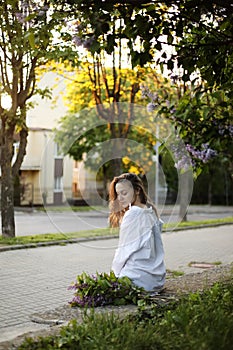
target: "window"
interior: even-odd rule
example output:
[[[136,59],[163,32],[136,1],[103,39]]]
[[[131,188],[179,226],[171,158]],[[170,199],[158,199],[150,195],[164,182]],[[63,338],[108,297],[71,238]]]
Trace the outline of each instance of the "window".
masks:
[[[60,144],[55,143],[54,146],[54,155],[55,159],[57,157],[63,157],[62,151],[59,145]]]
[[[55,177],[54,180],[54,190],[57,191],[62,191],[63,184],[62,183],[62,177]]]

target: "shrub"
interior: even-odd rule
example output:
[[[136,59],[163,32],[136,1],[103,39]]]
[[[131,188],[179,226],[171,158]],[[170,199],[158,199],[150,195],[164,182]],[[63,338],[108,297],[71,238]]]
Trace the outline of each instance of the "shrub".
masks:
[[[171,310],[168,305],[163,309],[151,307],[150,312],[144,308],[140,311],[139,315],[121,320],[114,314],[107,315],[95,314],[94,309],[89,315],[85,314],[83,321],[80,325],[76,321],[72,321],[68,326],[62,328],[58,336],[52,336],[35,340],[29,338],[17,349],[22,350],[42,350],[58,349],[97,350],[133,350],[140,350],[144,349],[153,350],[227,350],[232,348],[233,340],[233,285],[229,283],[228,285],[217,284],[212,288],[202,294],[199,293],[191,294],[187,297],[182,299],[177,305],[172,304]]]
[[[174,312],[170,311],[166,312],[160,324],[160,334],[163,345],[167,350],[171,349],[174,350],[190,349],[195,350],[227,350],[232,348],[233,340],[233,285],[231,284],[225,285],[216,283],[211,289],[206,291],[202,294],[198,293],[190,294],[188,298],[181,301],[178,305]],[[174,340],[174,345],[168,339],[168,335]]]

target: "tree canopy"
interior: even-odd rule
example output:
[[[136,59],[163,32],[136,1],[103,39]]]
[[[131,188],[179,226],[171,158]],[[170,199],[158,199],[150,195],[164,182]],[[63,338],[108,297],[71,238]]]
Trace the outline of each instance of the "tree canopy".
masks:
[[[74,26],[67,35],[67,40],[72,40],[77,46],[86,48],[93,56],[97,70],[94,76],[98,76],[98,68],[100,64],[97,56],[104,52],[112,57],[112,68],[114,72],[116,81],[117,74],[115,68],[119,63],[118,56],[122,57],[122,51],[118,49],[119,43],[124,44],[124,49],[129,58],[128,63],[134,68],[148,64],[160,65],[161,70],[170,75],[174,84],[173,89],[158,99],[151,102],[151,109],[156,104],[157,113],[169,119],[174,125],[179,136],[183,138],[187,146],[187,150],[192,157],[198,173],[214,155],[218,154],[219,161],[225,159],[228,167],[232,165],[231,153],[232,145],[232,98],[232,6],[231,2],[211,1],[207,3],[201,0],[169,1],[107,1],[90,1],[85,2],[79,1],[72,1]],[[97,107],[101,103],[100,94],[95,88],[91,89],[95,94]],[[180,165],[186,163],[186,158],[176,163]],[[112,101],[118,101],[119,95],[115,94]],[[156,93],[157,87],[150,87],[152,93]]]
[[[165,98],[160,111],[173,121],[177,129],[187,142],[192,141],[193,152],[204,143],[208,142],[217,149],[225,152],[232,168],[232,160],[229,155],[232,145],[233,49],[233,10],[232,1],[210,0],[181,0],[147,1],[129,0],[124,1],[78,0],[42,0],[3,0],[0,6],[1,13],[0,26],[0,51],[1,97],[8,95],[11,100],[11,107],[7,110],[0,102],[1,130],[0,128],[2,200],[1,204],[3,228],[4,235],[14,235],[13,204],[13,180],[19,169],[25,153],[27,135],[26,114],[31,96],[36,93],[45,94],[49,92],[36,89],[36,70],[39,65],[43,65],[48,59],[67,60],[74,66],[79,65],[80,46],[88,49],[92,56],[94,65],[94,75],[90,75],[95,102],[101,117],[107,121],[109,117],[109,109],[100,108],[102,104],[98,80],[100,68],[103,74],[100,57],[103,52],[111,57],[113,87],[109,85],[106,79],[104,83],[112,104],[118,103],[122,78],[116,68],[121,69],[123,47],[125,49],[127,62],[133,68],[151,63],[158,65],[172,74],[178,89],[182,89],[179,101],[164,109]],[[122,128],[112,129],[112,135],[128,137],[130,123],[127,119]],[[15,164],[11,165],[15,133],[19,136],[19,150]],[[136,81],[131,87],[130,103],[133,104],[140,85]],[[190,131],[189,136],[186,129],[187,124]],[[115,109],[110,117],[115,117]],[[133,112],[128,117],[133,119]]]

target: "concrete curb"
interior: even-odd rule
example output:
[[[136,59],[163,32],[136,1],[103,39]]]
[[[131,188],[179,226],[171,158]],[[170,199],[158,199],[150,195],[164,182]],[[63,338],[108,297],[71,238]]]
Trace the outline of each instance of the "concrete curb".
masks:
[[[3,252],[15,250],[26,249],[36,248],[41,247],[47,247],[51,246],[62,245],[86,242],[90,241],[103,240],[110,239],[114,239],[118,238],[118,235],[108,235],[104,236],[97,236],[83,237],[71,239],[58,240],[53,241],[43,242],[24,244],[12,245],[0,246],[0,253]],[[229,225],[233,225],[233,222],[228,222],[230,223],[224,222],[226,223],[206,224],[193,226],[177,227],[176,227],[172,229],[167,229],[163,230],[163,233],[169,233],[181,231],[198,229],[215,227]]]

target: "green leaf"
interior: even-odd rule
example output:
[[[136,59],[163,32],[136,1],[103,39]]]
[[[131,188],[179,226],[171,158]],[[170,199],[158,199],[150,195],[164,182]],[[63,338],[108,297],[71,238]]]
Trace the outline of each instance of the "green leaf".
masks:
[[[24,37],[26,40],[27,41],[28,41],[32,49],[35,49],[35,37],[34,32],[30,31],[26,32],[26,33]]]

